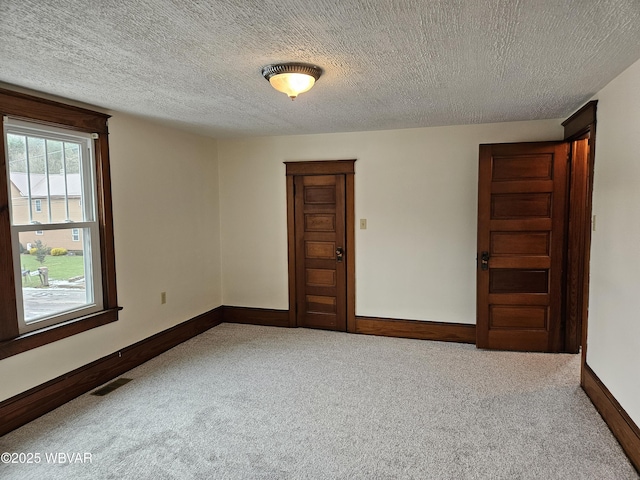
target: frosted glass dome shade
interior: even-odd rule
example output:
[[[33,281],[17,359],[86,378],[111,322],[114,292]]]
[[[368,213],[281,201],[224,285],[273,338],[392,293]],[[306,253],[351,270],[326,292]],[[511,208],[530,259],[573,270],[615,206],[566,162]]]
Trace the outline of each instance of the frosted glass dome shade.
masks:
[[[309,91],[314,85],[316,81],[320,76],[322,71],[319,67],[312,65],[304,64],[289,63],[285,64],[278,64],[265,66],[262,71],[263,76],[269,81],[273,88],[287,95],[293,100],[301,93]]]
[[[284,93],[293,99],[297,97],[298,94],[309,91],[315,83],[315,79],[313,77],[306,74],[298,73],[284,73],[273,76],[269,80],[270,84],[277,90]]]

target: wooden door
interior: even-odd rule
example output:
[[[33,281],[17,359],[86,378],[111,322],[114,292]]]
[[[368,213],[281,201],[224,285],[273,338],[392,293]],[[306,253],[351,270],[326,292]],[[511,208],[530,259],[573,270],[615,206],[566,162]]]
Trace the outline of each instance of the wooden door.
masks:
[[[296,256],[296,326],[346,331],[346,269],[345,216],[345,175],[294,175],[295,228]]]
[[[480,145],[478,216],[477,317],[477,346],[481,348],[528,351],[558,352],[563,350],[563,274],[567,204],[567,184],[568,144],[559,142]]]

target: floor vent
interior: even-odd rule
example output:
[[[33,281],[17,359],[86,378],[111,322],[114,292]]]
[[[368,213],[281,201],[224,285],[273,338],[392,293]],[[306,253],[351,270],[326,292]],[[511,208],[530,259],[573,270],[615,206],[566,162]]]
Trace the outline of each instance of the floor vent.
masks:
[[[91,395],[100,396],[104,396],[108,394],[131,381],[133,379],[125,378],[120,378],[107,385],[91,393]]]

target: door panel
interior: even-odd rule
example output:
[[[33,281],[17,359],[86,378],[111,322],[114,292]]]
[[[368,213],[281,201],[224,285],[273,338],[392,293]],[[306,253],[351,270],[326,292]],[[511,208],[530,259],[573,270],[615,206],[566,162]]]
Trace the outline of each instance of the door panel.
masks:
[[[480,154],[478,213],[477,342],[478,348],[557,352],[563,348],[562,296],[567,185],[568,144],[555,142],[540,143],[480,145]]]
[[[516,194],[493,194],[491,197],[491,207],[492,219],[506,219],[526,217],[528,218],[535,217],[550,218],[551,214],[551,195],[548,193],[532,194],[526,193],[518,193]]]
[[[327,241],[323,242],[313,241],[304,241],[305,247],[306,259],[333,259],[335,256],[336,246],[335,242]],[[309,229],[303,232],[310,233]]]
[[[294,177],[295,226],[296,246],[296,304],[297,312],[296,321],[298,326],[346,331],[346,265],[344,255],[338,260],[337,250],[345,248],[345,175],[299,175]]]
[[[335,215],[331,214],[327,215],[317,214],[305,214],[305,229],[308,231],[324,231],[331,232],[335,231],[336,225]]]
[[[325,287],[336,287],[336,270],[314,269],[306,268],[306,279],[307,285],[312,287],[316,286]]]
[[[552,180],[552,157],[543,153],[542,155],[522,155],[518,158],[506,157],[499,157],[494,159],[492,173],[492,178],[493,182],[502,181],[544,180]]]
[[[495,329],[518,329],[522,328],[533,329],[545,329],[547,326],[547,316],[548,308],[544,306],[513,306],[497,305],[491,307],[490,320],[490,328]]]
[[[550,239],[549,232],[491,232],[491,250],[490,252],[492,257],[500,256],[523,255],[549,255]]]
[[[495,294],[499,293],[503,294],[516,293],[548,293],[548,270],[507,269],[502,269],[492,268],[490,270],[489,293]]]

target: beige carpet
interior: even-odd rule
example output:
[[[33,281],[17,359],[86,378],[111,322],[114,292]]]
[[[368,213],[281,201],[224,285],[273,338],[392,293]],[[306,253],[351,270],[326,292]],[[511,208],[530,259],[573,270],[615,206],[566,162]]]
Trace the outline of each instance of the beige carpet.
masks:
[[[307,330],[223,324],[123,375],[134,380],[103,397],[86,394],[43,417],[0,439],[0,452],[40,453],[39,464],[0,464],[0,479],[509,479],[639,479],[637,474],[578,384],[579,356],[478,351],[475,346]]]

